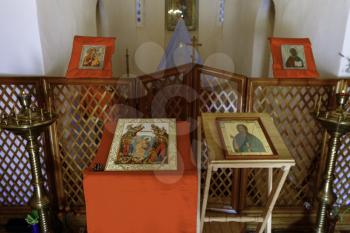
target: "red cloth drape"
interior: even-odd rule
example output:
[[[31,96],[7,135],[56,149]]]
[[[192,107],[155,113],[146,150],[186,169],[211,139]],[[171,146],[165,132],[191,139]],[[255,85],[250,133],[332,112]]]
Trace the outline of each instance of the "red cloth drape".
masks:
[[[198,188],[197,171],[193,160],[190,146],[189,125],[187,122],[177,122],[178,171],[169,172],[93,172],[91,168],[84,170],[84,191],[86,204],[87,224],[89,233],[196,233],[196,217]],[[106,126],[99,150],[93,163],[105,163],[113,138],[115,126]]]

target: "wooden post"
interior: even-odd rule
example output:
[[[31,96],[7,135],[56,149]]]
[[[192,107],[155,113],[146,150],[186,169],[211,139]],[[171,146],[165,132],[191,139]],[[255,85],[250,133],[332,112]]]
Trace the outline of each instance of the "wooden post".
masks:
[[[271,194],[273,187],[273,168],[268,168],[268,198],[270,194],[271,196]],[[272,213],[268,218],[268,220],[266,226],[266,233],[271,233],[272,231]]]
[[[200,222],[200,233],[203,233],[204,223],[206,215],[207,201],[208,203],[210,185],[211,181],[212,171],[213,173],[213,168],[209,161],[207,171],[206,178],[203,195],[203,199],[202,206]]]
[[[125,53],[126,59],[126,69],[127,77],[129,78],[130,73],[129,66],[129,56],[128,49],[126,49],[126,55]]]
[[[276,185],[272,190],[272,191],[269,196],[267,203],[263,211],[263,215],[264,221],[258,224],[256,231],[258,233],[263,233],[264,230],[267,224],[269,218],[272,213],[273,208],[276,202],[281,191],[290,169],[290,166],[288,166],[281,168],[281,169],[276,180]]]
[[[187,45],[191,45],[192,47],[192,66],[195,62],[195,54],[196,48],[202,46],[202,44],[198,42],[198,38],[197,40],[196,36],[193,36],[191,40],[192,43],[191,44],[187,44]]]

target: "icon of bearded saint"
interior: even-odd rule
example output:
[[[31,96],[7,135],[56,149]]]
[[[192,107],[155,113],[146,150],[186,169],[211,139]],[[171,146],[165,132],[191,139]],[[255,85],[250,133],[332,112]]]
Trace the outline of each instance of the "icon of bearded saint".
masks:
[[[242,124],[238,124],[237,127],[238,132],[235,136],[231,136],[234,150],[237,152],[266,152],[266,151],[261,140],[254,135],[248,132],[248,128],[244,125]]]
[[[298,55],[298,53],[296,49],[294,48],[290,48],[289,53],[290,51],[290,55],[287,60],[285,65],[287,66],[285,67],[297,67],[301,68],[304,67],[304,62]]]

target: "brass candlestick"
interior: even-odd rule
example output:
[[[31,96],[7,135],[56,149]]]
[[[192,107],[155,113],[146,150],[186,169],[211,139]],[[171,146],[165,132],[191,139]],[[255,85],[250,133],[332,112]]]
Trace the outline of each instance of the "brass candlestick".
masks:
[[[40,109],[31,108],[31,95],[23,93],[18,96],[21,106],[21,110],[17,113],[13,112],[9,115],[5,113],[0,117],[0,129],[5,129],[10,131],[25,138],[27,142],[26,149],[29,153],[32,177],[32,183],[34,187],[34,192],[32,200],[30,202],[31,207],[38,210],[41,233],[47,233],[51,232],[49,221],[49,216],[48,212],[49,206],[49,199],[44,190],[39,153],[39,149],[38,138],[43,131],[50,125],[56,121],[57,115],[51,112]]]
[[[317,223],[315,229],[315,233],[328,233],[328,224],[327,220],[332,209],[332,207],[336,200],[336,196],[333,191],[333,187],[335,164],[337,160],[337,154],[340,144],[340,137],[350,131],[350,116],[346,110],[349,99],[349,93],[347,93],[347,84],[346,80],[341,80],[337,83],[336,94],[337,109],[333,111],[321,111],[321,102],[319,101],[315,115],[317,119],[326,129],[330,136],[326,165],[326,169],[324,174],[322,187],[318,195],[319,205],[317,216]]]

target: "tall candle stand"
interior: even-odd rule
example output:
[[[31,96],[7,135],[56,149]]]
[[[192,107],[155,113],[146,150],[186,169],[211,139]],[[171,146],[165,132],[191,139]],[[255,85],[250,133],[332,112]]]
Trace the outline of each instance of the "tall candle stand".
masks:
[[[326,164],[326,168],[324,173],[322,186],[318,195],[319,205],[317,215],[317,221],[314,233],[328,233],[328,217],[337,198],[333,191],[334,174],[335,166],[337,159],[337,154],[340,144],[340,137],[350,131],[350,114],[346,111],[349,99],[349,93],[347,93],[347,80],[341,80],[337,82],[336,97],[337,106],[336,110],[328,111],[329,110],[321,111],[321,101],[318,102],[316,111],[314,112],[316,118],[327,131],[330,135]]]
[[[33,197],[30,202],[31,207],[38,210],[39,215],[40,231],[43,233],[47,233],[51,232],[48,209],[49,209],[49,199],[44,190],[41,169],[39,149],[38,138],[44,130],[57,120],[57,115],[51,112],[40,108],[36,109],[31,106],[31,95],[23,93],[18,96],[21,106],[19,113],[12,112],[11,114],[2,113],[0,120],[0,129],[5,129],[23,137],[27,142],[26,149],[29,153],[32,177],[32,183],[34,187],[34,192]]]

